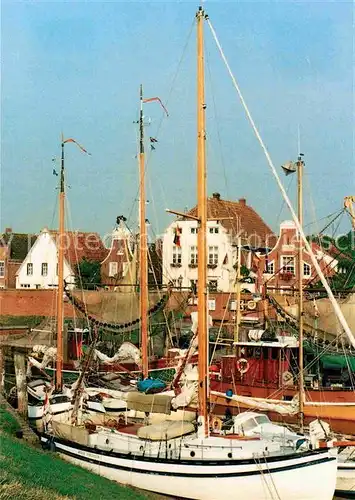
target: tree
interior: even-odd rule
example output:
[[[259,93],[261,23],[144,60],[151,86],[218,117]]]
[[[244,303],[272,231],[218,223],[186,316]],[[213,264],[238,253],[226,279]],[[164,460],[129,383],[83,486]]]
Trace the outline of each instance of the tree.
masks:
[[[101,285],[101,263],[98,261],[87,260],[84,258],[76,267],[76,287],[83,289],[96,289],[97,285]]]

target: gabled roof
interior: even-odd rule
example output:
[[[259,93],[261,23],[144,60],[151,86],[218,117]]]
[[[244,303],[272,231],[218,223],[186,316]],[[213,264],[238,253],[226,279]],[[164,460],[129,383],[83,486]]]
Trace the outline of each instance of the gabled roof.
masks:
[[[221,199],[219,193],[213,193],[213,197],[208,197],[207,202],[207,217],[210,219],[220,219],[221,224],[234,235],[240,235],[243,240],[247,238],[251,240],[249,243],[263,246],[272,247],[276,241],[276,237],[271,229],[263,220],[252,207],[247,205],[245,198],[238,201],[230,201]],[[188,212],[189,215],[197,216],[197,206]],[[224,220],[222,218],[231,218]]]
[[[104,245],[99,234],[95,232],[66,231],[62,243],[64,247],[64,255],[66,259],[72,266],[84,259],[92,261],[101,261],[105,259],[109,251]],[[49,230],[49,232],[55,240],[57,246],[60,244],[58,231],[53,230]]]
[[[1,246],[8,246],[9,250],[9,258],[14,260],[23,261],[36,240],[37,236],[33,234],[21,233],[14,233],[11,231],[7,231],[1,235]]]

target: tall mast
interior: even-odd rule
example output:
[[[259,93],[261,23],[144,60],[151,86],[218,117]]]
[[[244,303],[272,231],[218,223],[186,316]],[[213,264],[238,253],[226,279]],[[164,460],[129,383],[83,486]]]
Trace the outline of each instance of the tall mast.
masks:
[[[299,233],[298,256],[298,270],[299,292],[298,317],[299,327],[299,419],[300,431],[303,432],[304,428],[304,377],[303,336],[303,257],[303,241]],[[300,226],[303,227],[303,172],[304,164],[301,153],[299,154],[297,163],[298,209],[298,218]]]
[[[208,354],[207,343],[208,329],[207,314],[206,249],[207,203],[205,142],[206,138],[205,125],[205,108],[204,81],[204,57],[203,34],[203,24],[205,15],[201,6],[196,14],[197,22],[197,182],[198,214],[198,287],[198,360],[199,382],[199,414],[202,419],[204,427],[204,433],[207,437],[209,430],[207,405],[208,393]]]
[[[57,349],[56,372],[56,389],[61,392],[62,386],[63,351],[63,325],[64,317],[63,312],[64,272],[64,222],[65,200],[64,166],[64,140],[62,135],[61,150],[61,165],[60,176],[59,199],[59,221],[58,244],[57,242],[58,250],[58,281],[57,304]]]
[[[140,106],[139,129],[140,134],[139,151],[139,185],[140,215],[139,219],[140,231],[140,245],[139,249],[140,253],[140,307],[141,329],[141,341],[142,363],[142,373],[144,379],[148,377],[148,288],[147,265],[147,244],[146,221],[146,217],[145,210],[146,206],[145,193],[145,166],[144,143],[143,88],[140,84]]]
[[[237,261],[236,284],[236,317],[234,335],[234,342],[239,342],[239,334],[241,318],[241,309],[240,305],[241,291],[240,281],[241,277],[241,239],[242,238],[238,237]]]

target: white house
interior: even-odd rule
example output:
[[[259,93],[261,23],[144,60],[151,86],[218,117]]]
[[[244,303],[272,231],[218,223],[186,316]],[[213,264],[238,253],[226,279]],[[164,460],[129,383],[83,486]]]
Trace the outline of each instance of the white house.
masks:
[[[241,263],[251,270],[252,255],[249,249],[257,241],[262,247],[269,236],[274,237],[273,233],[252,208],[246,205],[246,200],[242,199],[237,202],[222,200],[219,193],[214,193],[207,203],[208,212],[207,233],[207,251],[208,283],[210,291],[232,292],[234,288],[236,277],[237,251],[238,240],[242,242],[242,254]],[[173,282],[176,287],[191,287],[197,280],[197,232],[198,222],[187,217],[181,217],[169,225],[163,236],[163,283]],[[253,293],[256,287],[251,283],[246,283],[242,285]],[[187,213],[196,217],[196,207]]]
[[[16,288],[27,289],[48,289],[58,287],[58,250],[59,242],[58,233],[44,228],[39,235],[16,273]],[[63,239],[62,243],[64,251],[64,279],[68,283],[70,288],[73,288],[75,283],[75,266],[83,259],[101,261],[106,256],[107,252],[101,240],[100,236],[96,233],[86,233],[75,231],[77,232],[66,232]]]

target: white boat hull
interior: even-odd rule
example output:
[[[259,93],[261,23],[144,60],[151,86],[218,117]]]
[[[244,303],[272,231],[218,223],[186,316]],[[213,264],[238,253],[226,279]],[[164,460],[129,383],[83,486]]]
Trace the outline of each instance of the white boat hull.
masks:
[[[336,457],[333,450],[321,450],[317,452],[297,453],[279,457],[267,457],[267,463],[264,459],[230,460],[178,460],[137,456],[97,449],[78,444],[45,434],[41,439],[43,444],[61,454],[64,458],[93,472],[123,484],[158,493],[193,499],[208,500],[230,499],[247,500],[253,499],[266,500],[277,498],[281,500],[332,500],[336,482]]]

